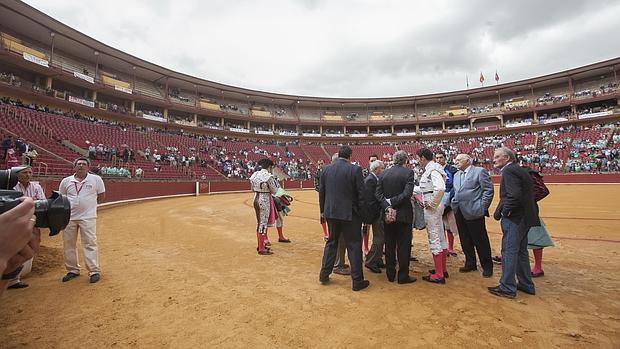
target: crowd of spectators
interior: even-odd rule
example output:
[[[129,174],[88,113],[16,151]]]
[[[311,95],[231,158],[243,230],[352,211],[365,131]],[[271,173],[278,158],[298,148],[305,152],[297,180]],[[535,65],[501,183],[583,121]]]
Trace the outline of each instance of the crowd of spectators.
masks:
[[[3,163],[7,167],[12,167],[24,164],[32,166],[37,158],[39,153],[32,147],[29,144],[26,140],[19,137],[15,138],[10,135],[3,135],[0,145],[0,149],[3,153],[0,153],[0,163]]]
[[[492,150],[503,145],[508,145],[518,153],[524,163],[548,172],[577,172],[618,171],[618,147],[620,136],[612,131],[620,125],[612,124],[589,126],[565,126],[533,133],[524,132],[513,134],[438,140],[423,140],[414,142],[433,149],[443,149],[450,158],[465,150],[472,155],[476,163],[490,167],[492,160]],[[1,102],[21,106],[40,111],[58,114],[88,122],[106,124],[125,130],[130,128],[138,131],[167,133],[191,137],[206,142],[204,149],[192,149],[181,151],[173,146],[151,152],[150,147],[144,150],[147,159],[153,157],[154,167],[160,169],[162,165],[189,167],[196,165],[213,166],[229,178],[249,178],[255,169],[254,161],[248,159],[248,155],[252,153],[270,157],[285,174],[293,178],[308,178],[312,176],[313,164],[298,157],[291,151],[270,153],[259,145],[264,144],[287,145],[281,141],[273,140],[248,141],[248,148],[237,151],[226,151],[226,142],[247,142],[236,138],[209,136],[189,133],[181,129],[155,128],[110,121],[72,111],[54,110],[42,105],[32,104],[24,105],[21,101],[3,98]],[[127,162],[135,159],[134,151],[128,147],[101,144],[94,140],[88,146],[89,156],[93,159],[111,162],[114,157]],[[30,148],[22,149],[24,140],[12,141],[13,156],[17,158],[29,152]],[[590,113],[614,108],[606,105],[578,109],[580,113]],[[599,130],[600,139],[589,135],[581,138],[574,136],[585,130]],[[4,159],[8,156],[7,136],[2,143]],[[420,129],[424,131],[439,131],[439,129],[429,127]],[[377,142],[358,142],[358,144],[377,144]],[[26,160],[31,163],[36,159],[36,155]],[[454,128],[467,127],[467,125],[453,125]],[[565,116],[568,110],[554,116]],[[325,132],[338,132],[326,128]],[[389,154],[385,154],[384,159],[389,160]],[[228,126],[243,126],[228,123]],[[529,141],[523,141],[527,135]]]
[[[590,89],[581,90],[573,94],[577,98],[595,97],[613,92],[618,89],[618,85],[617,83],[609,82],[608,84],[604,84],[598,87],[600,88],[592,90]]]
[[[10,73],[0,72],[0,81],[2,81],[14,86],[19,87],[22,85],[20,78],[12,73]]]
[[[559,103],[566,101],[570,98],[568,94],[554,95],[552,95],[549,91],[542,96],[538,98],[537,99],[537,105],[545,105]]]

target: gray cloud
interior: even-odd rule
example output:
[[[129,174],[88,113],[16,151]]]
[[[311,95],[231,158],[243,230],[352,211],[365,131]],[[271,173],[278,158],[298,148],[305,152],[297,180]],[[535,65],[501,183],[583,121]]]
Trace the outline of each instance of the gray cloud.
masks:
[[[387,0],[378,2],[305,0],[229,1],[222,0],[212,1],[187,0],[182,2],[137,0],[126,2],[115,0],[103,2],[27,0],[28,3],[55,18],[107,44],[154,63],[185,73],[227,84],[279,93],[341,97],[399,96],[465,89],[465,75],[469,76],[470,86],[479,86],[478,75],[482,71],[490,84],[497,68],[503,83],[549,73],[620,56],[620,40],[608,39],[620,31],[620,3],[616,1],[542,1],[530,0],[502,2],[488,0],[431,2]]]

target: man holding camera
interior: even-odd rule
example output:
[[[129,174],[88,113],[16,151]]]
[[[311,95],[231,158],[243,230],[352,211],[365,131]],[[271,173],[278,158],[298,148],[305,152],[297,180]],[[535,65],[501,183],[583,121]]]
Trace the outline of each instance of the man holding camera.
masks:
[[[100,273],[96,232],[97,203],[103,200],[105,196],[105,187],[103,181],[99,176],[89,173],[90,160],[81,156],[74,161],[75,174],[63,179],[59,187],[59,191],[62,195],[66,195],[71,205],[71,215],[70,220],[63,234],[63,245],[65,266],[68,272],[63,278],[63,283],[78,277],[81,269],[78,263],[77,242],[77,233],[79,228],[86,267],[89,272],[90,283],[97,283],[100,278]]]
[[[45,195],[43,189],[38,183],[31,182],[33,174],[32,168],[29,166],[20,167],[17,173],[16,171],[18,182],[13,189],[13,190],[21,192],[24,197],[29,197],[35,200],[45,200]],[[28,287],[29,285],[21,281],[20,276],[22,274],[28,273],[32,266],[33,259],[31,257],[23,266],[24,270],[8,283],[8,289],[18,289]],[[39,236],[40,232],[39,228],[35,227],[33,229],[33,234]]]

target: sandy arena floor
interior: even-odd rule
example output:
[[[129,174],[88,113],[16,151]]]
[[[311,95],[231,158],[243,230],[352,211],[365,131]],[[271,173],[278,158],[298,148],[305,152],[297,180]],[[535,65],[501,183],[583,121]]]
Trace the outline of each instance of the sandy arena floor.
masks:
[[[459,274],[457,268],[462,265],[463,255],[449,259],[450,278],[445,286],[420,281],[410,285],[389,284],[383,274],[364,273],[372,286],[361,292],[352,292],[350,277],[333,275],[331,284],[322,287],[317,280],[324,243],[318,218],[318,200],[315,191],[294,192],[293,212],[285,222],[285,232],[293,240],[292,244],[274,244],[274,256],[258,256],[255,251],[254,214],[250,207],[252,193],[232,194],[162,200],[101,210],[98,225],[102,280],[92,286],[85,275],[63,285],[60,280],[64,273],[60,238],[45,237],[32,274],[24,280],[32,286],[23,290],[8,290],[0,302],[0,348],[117,348],[308,347],[333,348],[417,347],[492,348],[503,347],[620,348],[620,342],[620,212],[617,207],[620,185],[564,185],[550,187],[552,194],[542,202],[541,213],[555,238],[556,247],[545,250],[544,278],[535,279],[538,295],[519,294],[515,301],[488,295],[485,287],[496,285],[500,272],[499,265],[493,278],[485,279],[478,273]],[[432,266],[425,231],[414,233],[414,253],[421,261],[412,264],[413,275],[419,278]],[[498,223],[489,219],[488,224],[494,253],[498,252],[500,238]],[[272,240],[277,236],[274,228],[270,233]]]

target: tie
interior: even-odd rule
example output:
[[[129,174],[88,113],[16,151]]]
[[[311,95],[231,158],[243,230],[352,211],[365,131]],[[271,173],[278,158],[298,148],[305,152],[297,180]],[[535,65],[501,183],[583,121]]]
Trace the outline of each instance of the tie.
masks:
[[[460,177],[460,188],[464,187],[463,186],[463,182],[464,184],[465,177],[467,173],[468,172],[463,172],[461,176]]]

